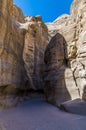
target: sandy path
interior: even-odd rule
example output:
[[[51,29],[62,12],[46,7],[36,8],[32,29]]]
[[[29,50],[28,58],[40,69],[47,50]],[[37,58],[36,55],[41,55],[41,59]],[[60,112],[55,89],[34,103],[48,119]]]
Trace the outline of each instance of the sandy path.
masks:
[[[64,111],[61,111],[57,108],[47,103],[41,99],[31,99],[33,100],[26,101],[20,104],[18,107],[7,110],[0,112],[0,118],[2,121],[2,122],[4,125],[3,129],[6,130],[86,130],[86,116],[75,115],[63,112]],[[0,130],[2,130],[1,128]]]

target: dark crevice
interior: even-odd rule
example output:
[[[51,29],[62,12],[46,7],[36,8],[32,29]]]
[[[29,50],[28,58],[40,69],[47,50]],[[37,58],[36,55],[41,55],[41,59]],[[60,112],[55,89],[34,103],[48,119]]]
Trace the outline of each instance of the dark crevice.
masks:
[[[19,90],[17,91],[17,95],[24,97],[24,96],[31,97],[40,96],[44,96],[44,90],[38,89],[40,90],[36,90],[30,89],[28,90]]]

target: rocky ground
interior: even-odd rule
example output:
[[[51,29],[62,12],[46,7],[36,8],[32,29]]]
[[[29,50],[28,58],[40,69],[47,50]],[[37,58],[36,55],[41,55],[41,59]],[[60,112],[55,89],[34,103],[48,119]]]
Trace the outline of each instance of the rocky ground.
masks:
[[[33,99],[23,102],[16,107],[11,109],[1,111],[0,114],[0,126],[1,124],[0,130],[86,130],[86,116],[82,116],[78,115],[70,114],[60,110],[54,106],[49,104],[43,99],[35,98],[37,99]]]

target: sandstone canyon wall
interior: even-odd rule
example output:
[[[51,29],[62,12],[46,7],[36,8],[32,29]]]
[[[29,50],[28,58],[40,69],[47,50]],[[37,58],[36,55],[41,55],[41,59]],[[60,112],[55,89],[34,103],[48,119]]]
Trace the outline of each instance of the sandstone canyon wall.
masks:
[[[69,15],[63,15],[55,20],[53,23],[47,23],[47,25],[49,32],[49,38],[51,39],[55,34],[60,33],[65,39],[66,43],[65,48],[67,49],[66,60],[68,65],[64,72],[66,72],[69,67],[70,71],[67,73],[66,77],[64,73],[65,79],[66,87],[68,91],[71,98],[77,98],[77,94],[76,94],[72,96],[74,89],[78,91],[78,96],[86,100],[86,22],[85,24],[86,16],[86,0],[80,0],[82,1],[74,0],[72,5],[71,8],[71,14]],[[61,81],[60,79],[57,85],[56,86],[53,94],[54,96],[50,96],[47,92],[48,96],[48,98],[50,97],[52,103],[52,97],[53,99],[56,94],[57,96],[58,94],[60,81]],[[61,44],[62,44],[62,41],[57,40],[56,43]],[[58,102],[58,98],[56,96],[54,100]],[[58,70],[58,72],[63,65],[64,64],[62,64]],[[58,76],[58,73],[57,73],[53,75],[56,76]],[[46,83],[49,82],[50,84],[50,78],[49,81],[47,80]],[[57,51],[60,51],[59,47],[58,49],[57,47]],[[71,86],[73,89],[72,93],[71,91]],[[55,69],[58,65],[57,63],[56,67],[53,67]],[[58,61],[59,55],[56,56],[58,57],[57,59]],[[46,75],[45,78],[46,80],[47,78],[47,76]],[[52,88],[51,90],[51,95],[52,93]],[[54,66],[54,63],[51,65]],[[50,85],[51,89],[53,85],[52,86]],[[45,57],[46,59],[46,55],[45,53]],[[51,40],[50,43],[48,44],[51,44]],[[54,59],[51,59],[52,62],[53,62],[52,60]],[[48,75],[48,74],[49,73],[45,74]],[[49,90],[48,87],[47,89]],[[68,81],[67,79],[68,77]],[[72,83],[73,81],[73,85]],[[64,88],[65,90],[65,87]]]
[[[15,5],[14,5],[12,0],[1,0],[0,3],[0,25],[1,29],[0,34],[0,95],[14,95],[20,91],[20,90],[23,91],[30,89],[34,89],[35,90],[39,89],[43,89],[44,86],[43,81],[44,63],[44,51],[46,46],[48,42],[48,33],[47,26],[42,22],[42,18],[40,16],[34,17],[25,17],[20,9]]]
[[[46,67],[45,72],[45,80],[44,78],[45,84],[45,90],[46,96],[49,102],[51,102],[51,103],[60,105],[60,103],[68,100],[79,98],[78,89],[76,86],[71,69],[66,56],[67,56],[67,50],[66,45],[67,47],[66,43],[67,44],[64,38],[61,34],[57,33],[51,40],[46,49],[45,53],[45,57],[44,59]]]
[[[42,18],[39,16],[35,16],[37,17],[26,17],[26,20],[29,22],[31,22],[31,25],[28,27],[28,31],[26,32],[25,39],[24,47],[23,56],[24,62],[25,64],[25,68],[27,72],[27,74],[30,78],[32,82],[32,88],[36,90],[40,90],[44,88],[43,76],[44,74],[44,53],[46,46],[48,43],[48,30],[46,25],[42,22]]]
[[[16,88],[19,89],[19,88],[23,88],[23,86],[25,82],[25,80],[28,80],[28,76],[27,78],[26,74],[24,67],[24,64],[22,56],[24,43],[24,30],[18,30],[18,29],[14,27],[13,23],[13,19],[15,19],[22,22],[24,21],[24,17],[20,9],[15,6],[11,0],[1,0],[0,3],[0,30],[1,28],[0,35],[0,95],[3,95],[12,94],[16,92]]]
[[[71,99],[82,98],[86,100],[86,48],[86,22],[85,24],[86,17],[85,12],[86,14],[86,0],[77,1],[79,0],[74,0],[71,9],[71,14],[69,15],[65,14],[58,18],[52,23],[48,23],[45,25],[42,20],[41,16],[27,17],[23,16],[22,12],[19,8],[14,5],[12,0],[0,0],[0,25],[1,29],[0,34],[0,95],[15,95],[18,91],[22,90],[23,92],[31,90],[44,90],[48,101],[54,104],[60,105],[60,103]]]

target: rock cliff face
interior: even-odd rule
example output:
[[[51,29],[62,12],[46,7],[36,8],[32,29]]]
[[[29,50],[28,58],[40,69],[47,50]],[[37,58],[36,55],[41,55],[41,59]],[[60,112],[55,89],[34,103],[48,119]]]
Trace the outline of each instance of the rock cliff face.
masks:
[[[46,25],[42,22],[42,18],[39,16],[35,16],[37,17],[27,17],[25,18],[27,22],[31,22],[31,25],[29,26],[25,36],[25,41],[23,55],[25,66],[27,73],[27,74],[30,78],[32,82],[32,88],[36,90],[41,89],[45,88],[44,87],[43,77],[44,71],[44,53],[46,46],[48,43],[48,30]]]
[[[28,79],[26,75],[25,69],[24,68],[24,64],[22,56],[24,43],[24,30],[18,30],[18,29],[14,27],[13,22],[14,18],[15,19],[22,22],[24,21],[24,17],[20,9],[13,5],[12,0],[1,0],[0,3],[0,25],[1,29],[0,34],[0,95],[5,95],[12,94],[16,92],[16,89],[20,89],[24,87],[24,84]]]
[[[49,32],[49,38],[51,39],[56,33],[60,33],[65,39],[66,43],[65,47],[67,50],[66,58],[68,66],[70,69],[72,77],[72,80],[70,77],[70,72],[67,73],[67,78],[65,75],[65,83],[67,80],[68,85],[66,85],[66,88],[69,87],[69,93],[71,98],[72,98],[71,91],[70,93],[71,85],[74,90],[74,87],[78,89],[79,96],[84,99],[86,100],[86,35],[86,22],[85,24],[86,17],[85,12],[86,14],[86,0],[78,1],[79,0],[74,0],[72,5],[71,8],[71,14],[69,15],[63,15],[57,19],[52,23],[48,23],[47,25]],[[53,95],[57,95],[59,90],[57,84],[57,89],[55,90]],[[55,100],[57,101],[58,99],[56,96]],[[72,85],[71,82],[71,81],[75,83]],[[56,64],[56,68],[58,65],[59,64]],[[52,67],[54,65],[52,62]],[[53,87],[50,84],[51,88]],[[48,43],[51,44],[51,43],[52,42]],[[60,71],[60,69],[57,70]],[[57,74],[56,74],[57,76],[59,75]],[[53,89],[49,90],[52,91],[52,90]],[[53,96],[50,97],[53,98]],[[45,57],[46,59],[46,54]],[[67,70],[66,68],[65,71]],[[68,81],[67,79],[68,76]],[[49,98],[49,93],[48,96]],[[52,61],[52,59],[50,60]],[[61,66],[62,68],[62,65]],[[77,95],[76,96],[77,98]]]
[[[0,0],[0,23],[1,27],[0,36],[0,96],[15,95],[19,90],[23,90],[23,92],[30,89],[37,90],[45,89],[45,92],[48,100],[54,104],[59,104],[67,100],[74,99],[80,97],[86,100],[86,29],[86,22],[85,24],[86,17],[85,12],[86,14],[86,0],[78,1],[80,0],[74,0],[71,9],[71,15],[63,15],[57,19],[52,23],[48,23],[47,26],[43,23],[41,16],[29,17],[24,17],[21,10],[13,4],[13,0]]]
[[[1,0],[0,3],[0,23],[1,27],[0,36],[0,95],[14,95],[20,90],[22,91],[30,89],[43,89],[43,82],[44,62],[44,51],[48,41],[48,33],[47,26],[42,22],[42,18],[40,16],[34,17],[24,17],[21,10],[15,5],[14,5],[12,0]]]
[[[70,67],[67,62],[66,55],[67,55],[67,51],[65,47],[66,47],[66,42],[63,36],[58,33],[51,39],[51,40],[46,49],[45,54],[45,60],[44,58],[46,66],[45,77],[45,86],[46,84],[45,90],[48,101],[53,103],[56,104],[60,105],[60,103],[65,101],[67,100],[71,100],[71,98],[74,99],[78,97],[79,97],[78,90],[74,81],[73,75]]]

